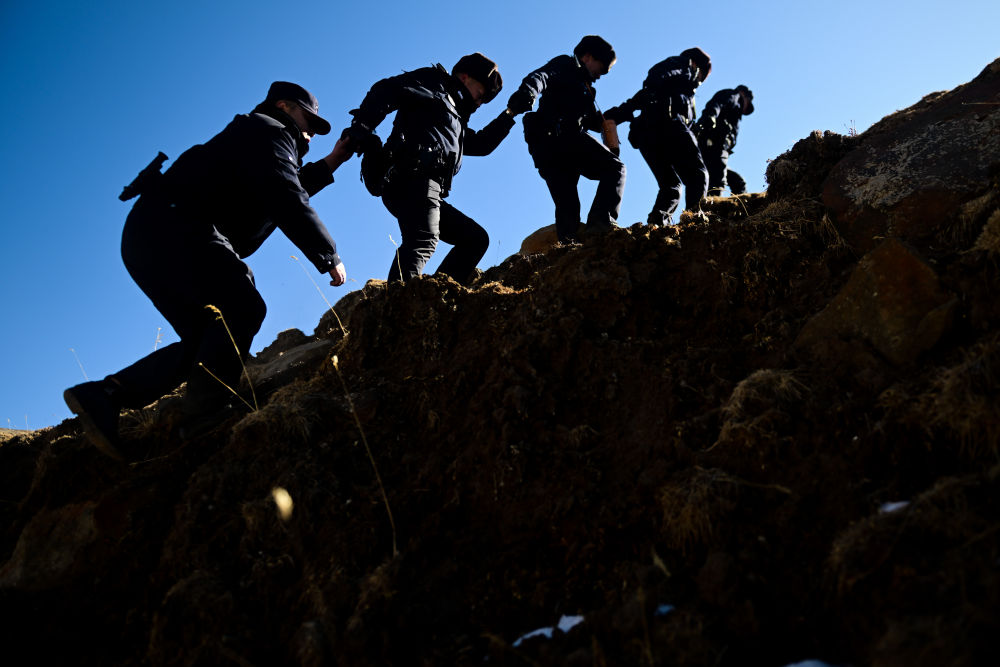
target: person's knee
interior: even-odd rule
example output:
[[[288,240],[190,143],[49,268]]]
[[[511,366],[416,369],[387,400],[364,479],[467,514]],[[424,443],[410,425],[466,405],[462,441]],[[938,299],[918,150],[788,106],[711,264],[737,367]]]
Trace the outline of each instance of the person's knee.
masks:
[[[252,330],[252,335],[255,335],[260,330],[267,313],[267,306],[261,295],[255,291],[253,296],[250,314],[249,325]]]
[[[485,254],[489,246],[490,239],[487,231],[482,227],[477,224],[470,232],[467,244],[471,252],[475,252],[481,256]]]
[[[609,162],[604,171],[604,181],[618,185],[624,183],[626,176],[626,165],[620,160],[615,158],[613,162]]]
[[[231,300],[228,304],[220,309],[222,315],[234,338],[238,340],[243,339],[252,339],[259,331],[267,314],[267,306],[261,295],[253,288],[247,291],[236,299]]]

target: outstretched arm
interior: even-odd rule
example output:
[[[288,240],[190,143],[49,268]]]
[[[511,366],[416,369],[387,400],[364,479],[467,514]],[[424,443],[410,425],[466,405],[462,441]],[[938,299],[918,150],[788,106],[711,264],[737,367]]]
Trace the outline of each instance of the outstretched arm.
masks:
[[[477,132],[470,129],[466,131],[464,146],[465,155],[476,156],[489,155],[508,135],[515,123],[513,114],[509,108],[501,112],[498,116]]]
[[[508,107],[513,114],[523,113],[530,110],[538,96],[542,94],[548,85],[550,78],[565,69],[568,63],[577,66],[573,56],[557,56],[541,67],[535,70],[526,76],[517,90],[512,94],[508,103]]]
[[[333,174],[339,166],[349,159],[353,154],[349,141],[342,136],[336,143],[332,151],[322,159],[304,165],[299,172],[299,179],[302,186],[311,197],[333,182]]]

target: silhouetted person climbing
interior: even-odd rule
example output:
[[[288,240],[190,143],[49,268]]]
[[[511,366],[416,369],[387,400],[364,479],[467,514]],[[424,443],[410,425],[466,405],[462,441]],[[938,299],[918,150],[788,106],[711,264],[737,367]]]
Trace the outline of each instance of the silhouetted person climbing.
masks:
[[[461,283],[467,283],[489,246],[489,235],[478,223],[444,201],[461,166],[463,155],[481,156],[490,154],[508,134],[514,123],[513,113],[506,109],[478,132],[468,128],[469,117],[481,105],[493,100],[502,88],[502,79],[495,63],[479,52],[461,57],[449,73],[440,63],[381,80],[374,84],[358,108],[350,112],[355,118],[344,134],[354,140],[359,147],[372,146],[371,134],[390,112],[396,111],[393,129],[385,144],[381,173],[366,173],[369,189],[381,193],[383,204],[398,221],[402,242],[389,270],[389,280],[408,280],[419,275],[434,252],[439,240],[454,245],[437,269]]]
[[[67,405],[80,417],[89,439],[104,453],[119,459],[118,424],[120,409],[146,406],[188,380],[187,393],[179,413],[187,419],[220,411],[234,397],[225,385],[236,389],[253,338],[265,317],[266,305],[256,289],[251,269],[241,260],[254,252],[279,227],[320,271],[329,273],[332,285],[343,285],[347,276],[333,239],[309,203],[309,197],[333,181],[333,171],[353,153],[342,139],[324,159],[300,166],[313,134],[327,135],[331,125],[318,114],[317,98],[300,86],[285,81],[271,84],[265,100],[250,113],[237,115],[229,125],[209,141],[186,150],[165,173],[146,174],[139,184],[140,196],[127,217],[122,236],[122,257],[129,273],[182,340],[159,349],[130,366],[101,380],[80,384],[63,392]]]
[[[641,90],[624,103],[607,111],[605,116],[618,122],[631,122],[629,141],[643,156],[657,180],[659,191],[647,221],[651,225],[671,224],[673,215],[680,201],[683,182],[687,210],[700,212],[700,203],[707,193],[708,173],[692,128],[695,118],[695,92],[711,71],[711,62],[708,54],[698,48],[690,48],[655,65],[650,69]],[[636,111],[640,112],[639,118],[633,118]]]
[[[717,92],[705,107],[696,126],[700,150],[709,174],[708,195],[720,195],[728,187],[733,194],[745,193],[745,182],[737,173],[728,171],[728,159],[736,144],[741,118],[754,112],[753,93],[744,85],[739,85],[734,89],[724,89]],[[732,174],[732,183],[727,177]]]
[[[564,243],[576,241],[581,221],[581,205],[577,188],[580,176],[599,182],[587,219],[588,232],[614,229],[619,213],[624,189],[626,169],[617,154],[591,136],[588,131],[601,131],[604,118],[597,106],[594,82],[609,71],[617,59],[611,45],[599,36],[587,35],[579,42],[572,55],[559,55],[525,77],[507,104],[514,113],[529,111],[539,96],[538,110],[524,117],[524,135],[535,166],[548,187],[555,206],[555,224],[559,240]]]

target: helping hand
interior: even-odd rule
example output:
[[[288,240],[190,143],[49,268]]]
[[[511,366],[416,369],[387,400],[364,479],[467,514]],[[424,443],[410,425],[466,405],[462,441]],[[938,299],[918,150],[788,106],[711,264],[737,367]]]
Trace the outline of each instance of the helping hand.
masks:
[[[346,281],[346,270],[344,264],[341,262],[330,270],[329,274],[331,278],[330,284],[333,286],[342,286]]]
[[[528,91],[521,89],[517,89],[511,96],[508,102],[508,108],[514,116],[531,110],[534,101],[531,95]]]

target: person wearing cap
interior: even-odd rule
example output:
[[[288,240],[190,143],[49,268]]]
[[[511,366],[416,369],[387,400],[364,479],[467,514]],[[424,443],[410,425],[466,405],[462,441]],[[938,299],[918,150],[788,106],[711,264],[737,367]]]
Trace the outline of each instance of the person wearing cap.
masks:
[[[652,171],[660,189],[647,220],[650,225],[671,224],[673,215],[681,200],[681,183],[684,184],[686,209],[700,214],[700,202],[707,195],[708,173],[692,128],[695,118],[695,91],[710,73],[712,60],[702,49],[694,47],[661,61],[650,69],[641,90],[624,103],[607,111],[605,116],[619,123],[630,122],[629,141],[640,152]],[[633,117],[636,111],[640,112],[639,118]]]
[[[371,135],[390,112],[396,112],[392,131],[385,143],[386,158],[378,186],[384,206],[397,219],[402,239],[389,270],[388,279],[405,281],[420,275],[440,240],[453,246],[437,270],[464,284],[471,280],[475,267],[485,254],[489,244],[488,233],[479,224],[445,201],[454,177],[461,167],[463,155],[481,156],[490,154],[508,134],[514,123],[513,114],[506,109],[478,132],[467,127],[470,117],[481,105],[492,101],[502,88],[502,79],[495,63],[480,52],[461,57],[449,73],[440,63],[380,80],[373,85],[357,109],[352,110],[353,122],[343,133],[356,148],[370,145]]]
[[[562,243],[576,242],[581,223],[581,204],[577,187],[581,176],[599,182],[587,219],[587,230],[602,231],[615,228],[623,195],[626,170],[618,155],[587,132],[601,130],[604,118],[596,104],[596,93],[593,84],[615,64],[616,56],[612,46],[600,36],[588,35],[581,39],[571,55],[559,55],[526,76],[507,104],[514,113],[530,111],[538,97],[538,110],[524,116],[524,134],[534,165],[547,185],[555,206],[555,221],[557,236]]]
[[[180,341],[161,348],[103,380],[88,382],[67,389],[63,395],[70,409],[80,416],[87,436],[102,452],[119,459],[118,419],[121,408],[143,408],[188,381],[181,417],[217,412],[235,398],[228,388],[238,388],[243,364],[267,309],[255,285],[253,273],[244,261],[279,227],[321,273],[329,273],[331,285],[343,285],[347,275],[333,239],[309,202],[309,196],[333,182],[333,171],[353,153],[342,139],[325,158],[302,166],[312,135],[327,135],[331,125],[320,116],[316,97],[297,84],[279,81],[271,84],[266,97],[251,113],[238,115],[215,137],[184,152],[166,172],[146,181],[124,225],[120,251],[129,274],[179,335]]]
[[[717,92],[710,100],[703,110],[696,127],[700,150],[709,174],[708,195],[719,196],[728,187],[733,194],[745,193],[745,183],[739,175],[728,170],[728,159],[734,148],[743,116],[753,113],[753,94],[747,86],[741,84],[734,89],[724,89]]]

